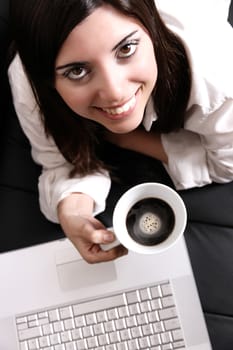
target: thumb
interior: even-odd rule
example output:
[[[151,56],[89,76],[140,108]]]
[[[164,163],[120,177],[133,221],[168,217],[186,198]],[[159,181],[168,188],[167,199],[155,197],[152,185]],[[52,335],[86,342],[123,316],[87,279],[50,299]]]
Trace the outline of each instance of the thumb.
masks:
[[[98,230],[94,230],[91,234],[91,241],[94,243],[99,244],[110,243],[114,241],[115,240],[115,236],[113,232],[109,230],[105,229],[100,229]]]

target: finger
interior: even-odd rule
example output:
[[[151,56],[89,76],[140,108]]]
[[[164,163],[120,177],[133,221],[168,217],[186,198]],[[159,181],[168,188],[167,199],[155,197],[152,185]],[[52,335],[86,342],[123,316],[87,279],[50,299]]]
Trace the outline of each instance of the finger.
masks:
[[[128,251],[124,246],[120,245],[107,251],[103,251],[98,245],[94,245],[87,255],[85,259],[90,263],[106,262],[114,260],[123,256],[127,254],[129,252]]]
[[[88,237],[85,237],[91,242],[97,244],[105,244],[112,243],[116,238],[113,232],[105,229],[100,229],[102,230],[93,230],[89,232]]]
[[[88,220],[85,220],[82,224],[82,226],[79,233],[79,236],[82,236],[82,239],[90,243],[100,244],[105,243],[110,243],[114,241],[115,240],[115,236],[111,230],[107,230],[105,226],[98,220],[94,218],[88,218]]]

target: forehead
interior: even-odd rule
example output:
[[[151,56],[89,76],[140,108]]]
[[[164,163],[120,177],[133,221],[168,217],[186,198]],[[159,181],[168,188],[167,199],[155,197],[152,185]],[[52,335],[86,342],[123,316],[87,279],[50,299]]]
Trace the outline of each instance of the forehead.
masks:
[[[66,59],[66,56],[74,56],[78,54],[82,60],[82,55],[85,55],[85,60],[95,49],[102,50],[110,50],[119,42],[130,33],[134,31],[145,32],[144,28],[138,20],[132,17],[125,15],[118,11],[110,5],[104,5],[96,9],[79,24],[75,26],[64,42],[58,54],[57,61],[61,59]]]

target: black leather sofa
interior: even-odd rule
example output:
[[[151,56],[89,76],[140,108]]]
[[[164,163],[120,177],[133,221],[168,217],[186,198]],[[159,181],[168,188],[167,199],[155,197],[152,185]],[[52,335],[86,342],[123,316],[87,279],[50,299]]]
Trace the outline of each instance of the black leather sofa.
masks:
[[[210,337],[214,350],[233,350],[233,208],[233,183],[223,185],[214,184],[200,189],[194,189],[180,192],[188,210],[188,221],[185,236],[207,324]],[[10,29],[8,17],[9,5],[9,0],[1,0],[0,7],[0,38],[1,42],[0,61],[0,130],[1,134],[0,141],[0,253],[7,251],[48,241],[63,237],[64,235],[60,226],[45,219],[39,208],[38,199],[37,181],[41,170],[39,166],[33,162],[30,152],[30,146],[21,129],[14,111],[7,79],[6,68],[6,53],[10,38]],[[107,211],[99,217],[107,224],[111,224],[111,213],[117,199],[124,190],[134,184],[144,181],[158,181],[172,186],[170,180],[162,167],[151,159],[131,153],[122,155],[119,150],[112,148],[115,159],[125,168],[127,166],[128,171],[121,174],[125,186],[114,183],[109,197]],[[228,19],[233,25],[233,1]],[[140,169],[135,168],[135,164],[141,164]]]

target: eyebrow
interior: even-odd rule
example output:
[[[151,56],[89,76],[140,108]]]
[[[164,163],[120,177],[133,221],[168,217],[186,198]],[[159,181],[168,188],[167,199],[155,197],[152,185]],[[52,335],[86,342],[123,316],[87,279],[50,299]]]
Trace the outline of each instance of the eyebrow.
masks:
[[[71,62],[67,64],[56,67],[56,71],[67,68],[75,66],[75,65],[81,67],[83,66],[84,68],[88,63],[89,62],[81,61],[79,62]],[[135,30],[127,35],[118,43],[113,47],[112,52],[116,50],[118,48],[124,43],[131,37],[136,33],[139,31],[137,30]]]
[[[132,36],[139,31],[137,30],[136,30],[132,32],[125,37],[117,44],[113,47],[112,51],[114,51],[118,48],[124,43]]]

